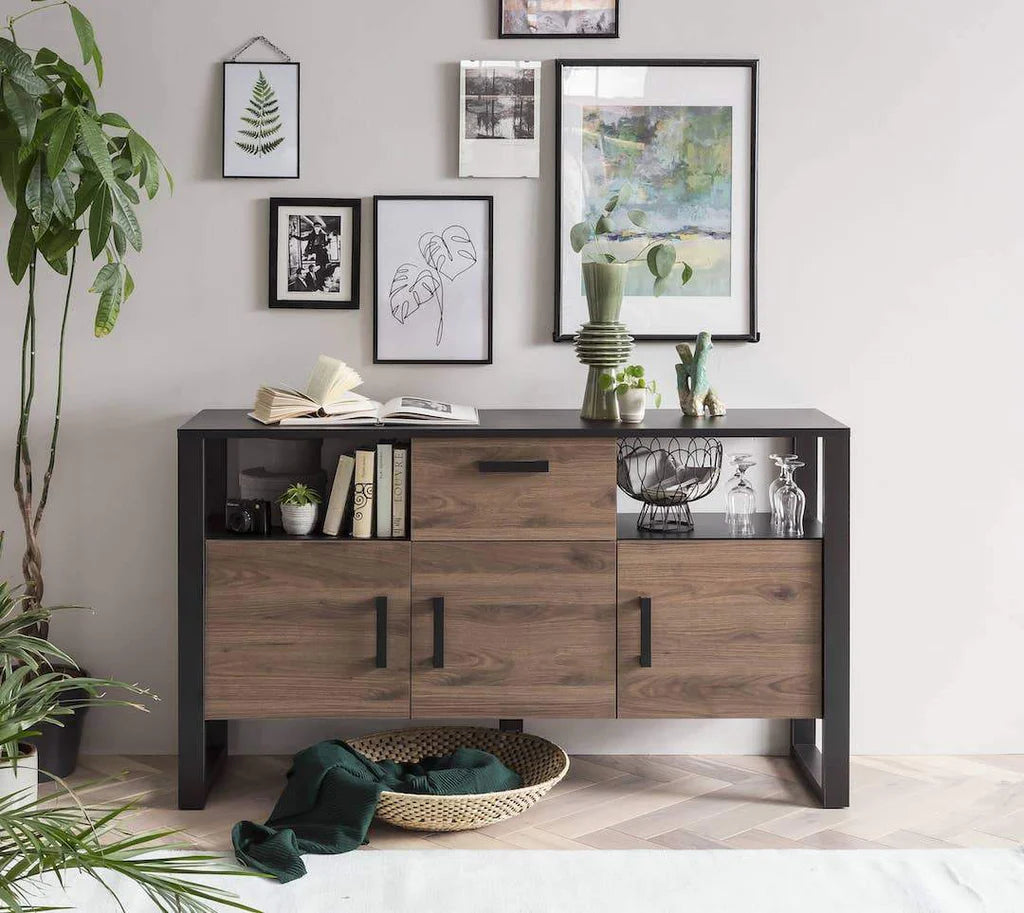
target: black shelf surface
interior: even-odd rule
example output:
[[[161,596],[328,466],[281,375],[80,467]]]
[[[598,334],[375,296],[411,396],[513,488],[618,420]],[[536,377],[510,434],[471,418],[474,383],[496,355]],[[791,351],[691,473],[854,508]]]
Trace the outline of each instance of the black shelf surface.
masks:
[[[300,542],[307,541],[330,542],[338,543],[343,542],[354,543],[392,541],[410,541],[410,536],[384,538],[374,537],[368,539],[364,538],[356,538],[350,535],[329,536],[319,532],[304,536],[288,534],[282,528],[274,527],[269,535],[239,534],[228,531],[225,527],[222,518],[212,518],[208,519],[205,536],[206,540],[227,540],[261,542],[272,541],[293,541]]]
[[[764,540],[817,540],[823,538],[823,526],[818,520],[806,522],[803,537],[783,536],[774,532],[771,526],[771,515],[767,513],[755,513],[753,535],[740,537],[733,534],[729,528],[724,513],[694,513],[694,530],[673,532],[653,532],[637,529],[637,514],[619,514],[617,518],[617,537],[619,541],[669,541],[730,540],[741,541]]]
[[[696,418],[683,416],[678,409],[649,410],[643,424],[583,421],[575,409],[480,409],[480,424],[476,426],[411,425],[365,426],[266,426],[248,417],[246,409],[210,409],[199,412],[179,428],[179,434],[209,437],[303,439],[341,436],[354,441],[414,437],[565,436],[594,437],[663,436],[702,437],[783,437],[795,435],[845,435],[850,432],[847,426],[817,409],[733,409],[720,418]]]

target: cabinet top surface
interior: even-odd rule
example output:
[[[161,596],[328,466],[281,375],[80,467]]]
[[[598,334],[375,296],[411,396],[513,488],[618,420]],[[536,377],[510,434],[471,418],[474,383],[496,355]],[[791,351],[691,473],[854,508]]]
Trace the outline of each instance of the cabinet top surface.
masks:
[[[850,432],[847,426],[817,409],[731,409],[726,416],[715,418],[696,418],[683,416],[678,409],[648,410],[645,421],[639,424],[586,421],[573,409],[481,409],[479,426],[407,425],[365,426],[317,425],[313,426],[266,426],[248,417],[246,409],[208,409],[200,412],[179,427],[179,433],[216,437],[294,438],[336,436],[375,438],[386,436],[432,437],[543,436],[613,437],[667,435],[718,437],[787,436],[793,434],[839,435]]]

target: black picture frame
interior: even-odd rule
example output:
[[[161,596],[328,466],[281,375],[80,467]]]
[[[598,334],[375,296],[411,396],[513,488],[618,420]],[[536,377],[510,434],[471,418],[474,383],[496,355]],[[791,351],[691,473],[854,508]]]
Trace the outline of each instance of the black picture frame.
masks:
[[[373,266],[373,364],[462,365],[493,365],[493,288],[494,214],[494,195],[462,195],[428,194],[424,195],[374,195],[373,201],[374,241]],[[485,359],[403,359],[381,358],[379,354],[379,247],[379,203],[384,202],[404,202],[428,201],[450,201],[483,202],[487,204],[487,306],[486,310],[487,328],[487,353]]]
[[[317,198],[275,197],[269,199],[268,291],[268,306],[273,309],[355,310],[360,308],[361,203],[359,198]],[[349,298],[335,300],[290,298],[278,299],[278,280],[279,212],[281,207],[352,209],[351,264],[351,285]]]
[[[301,74],[300,63],[296,61],[266,60],[227,60],[222,64],[222,179],[243,180],[257,180],[299,179],[301,175]],[[227,121],[227,83],[229,67],[245,65],[288,67],[294,67],[296,76],[296,154],[295,173],[248,175],[227,173],[227,152],[229,139]]]
[[[620,0],[615,0],[615,28],[613,33],[506,33],[504,27],[504,12],[505,0],[497,0],[498,14],[498,38],[514,40],[521,39],[561,39],[565,40],[586,39],[618,39],[620,35]]]
[[[556,252],[553,342],[572,342],[574,335],[561,326],[562,262],[561,224],[562,212],[562,170],[563,148],[562,139],[563,71],[565,67],[622,67],[627,66],[650,67],[724,67],[749,69],[751,97],[749,149],[750,153],[750,193],[749,262],[750,288],[748,312],[748,332],[740,334],[714,334],[715,342],[740,342],[755,343],[761,341],[757,326],[757,175],[758,109],[758,73],[759,61],[755,59],[555,59],[557,93],[555,131],[556,137],[556,191],[555,224]],[[637,342],[695,342],[697,332],[690,334],[631,334]]]

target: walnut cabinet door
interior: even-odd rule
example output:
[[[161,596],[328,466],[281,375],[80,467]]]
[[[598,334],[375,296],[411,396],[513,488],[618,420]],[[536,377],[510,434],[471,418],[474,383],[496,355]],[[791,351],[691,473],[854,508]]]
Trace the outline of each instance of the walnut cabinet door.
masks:
[[[413,542],[412,626],[413,716],[421,718],[479,717],[502,718],[541,717],[615,717],[615,542]]]
[[[409,542],[263,541],[241,538],[234,540],[211,540],[207,544],[205,717],[211,719],[314,717],[408,717],[410,709],[409,641]]]
[[[766,541],[621,542],[618,548],[618,716],[639,718],[670,717],[813,718],[822,716],[822,637],[821,541],[772,540]]]

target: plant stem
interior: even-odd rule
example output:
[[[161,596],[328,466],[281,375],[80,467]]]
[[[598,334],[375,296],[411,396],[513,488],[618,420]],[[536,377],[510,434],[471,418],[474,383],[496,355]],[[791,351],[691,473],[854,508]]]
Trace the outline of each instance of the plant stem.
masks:
[[[44,510],[47,502],[50,485],[55,465],[57,443],[60,426],[63,388],[66,328],[69,313],[76,261],[77,245],[72,248],[67,286],[59,339],[57,385],[54,418],[51,436],[49,460],[44,477],[39,501],[33,522],[33,534],[38,534]]]

